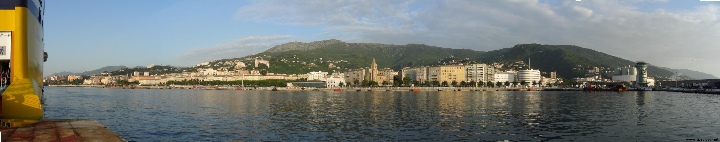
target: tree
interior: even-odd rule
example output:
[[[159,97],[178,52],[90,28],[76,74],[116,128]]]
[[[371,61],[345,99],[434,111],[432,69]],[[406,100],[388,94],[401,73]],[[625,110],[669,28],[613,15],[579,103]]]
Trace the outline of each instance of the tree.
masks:
[[[410,77],[407,76],[402,79],[402,80],[405,85],[406,86],[410,86],[410,84],[412,80]]]
[[[378,83],[375,81],[369,81],[368,84],[369,82],[369,86],[378,86]]]
[[[527,84],[527,81],[522,81],[520,84],[524,86]]]
[[[431,82],[426,80],[426,82],[425,80],[423,86],[430,86],[431,84]]]
[[[512,84],[515,88],[518,84],[518,80],[517,82],[516,80],[512,82]]]
[[[357,86],[360,84],[360,81],[356,79],[356,80],[353,81],[353,84]]]
[[[501,87],[503,83],[498,81],[497,83],[496,81],[496,86],[500,87],[500,85]]]
[[[260,74],[264,76],[266,76],[268,72],[267,70],[263,69],[264,70],[260,70]]]
[[[495,87],[491,85],[493,85],[493,82],[491,81],[487,81],[487,84],[486,82],[487,86],[492,87]]]
[[[467,84],[473,87],[477,87],[478,85],[476,81],[471,81]]]
[[[431,84],[431,86],[436,86],[440,85],[440,82],[438,81],[432,81]]]
[[[382,84],[384,86],[391,84],[387,81],[383,81]]]
[[[510,86],[510,82],[509,81],[505,81],[504,86]]]
[[[460,84],[460,86],[465,87],[467,87],[467,82],[463,81],[461,81]]]
[[[485,85],[485,82],[481,81],[479,81],[478,83],[477,81],[477,86],[482,87],[486,86]]]
[[[363,80],[362,82],[362,86],[369,86],[370,84],[368,83],[371,83],[367,80]]]
[[[457,86],[458,82],[454,80],[451,82],[451,84],[453,87]]]
[[[538,84],[537,81],[533,81],[532,84],[534,86],[536,86]]]
[[[441,85],[444,87],[447,87],[448,86],[448,82],[447,81],[443,81]]]
[[[341,87],[345,85],[343,82],[339,82],[341,83],[337,84]]]

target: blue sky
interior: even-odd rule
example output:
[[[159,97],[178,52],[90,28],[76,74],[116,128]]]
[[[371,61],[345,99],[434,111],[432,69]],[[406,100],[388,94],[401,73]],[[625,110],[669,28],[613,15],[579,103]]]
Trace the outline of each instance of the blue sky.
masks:
[[[216,59],[240,57],[257,53],[282,43],[293,41],[307,42],[330,39],[337,39],[349,42],[370,42],[394,44],[418,43],[451,48],[461,48],[485,51],[507,48],[519,43],[570,44],[585,47],[630,60],[643,60],[659,66],[696,70],[720,76],[720,67],[711,65],[720,62],[717,56],[720,49],[720,6],[719,2],[704,2],[693,0],[559,0],[458,1],[454,0],[440,1],[421,0],[399,1],[343,1],[313,0],[291,1],[181,0],[73,0],[69,1],[48,1],[46,6],[45,35],[45,50],[51,55],[45,65],[45,75],[62,71],[81,72],[112,65],[141,66],[152,64],[188,66]]]

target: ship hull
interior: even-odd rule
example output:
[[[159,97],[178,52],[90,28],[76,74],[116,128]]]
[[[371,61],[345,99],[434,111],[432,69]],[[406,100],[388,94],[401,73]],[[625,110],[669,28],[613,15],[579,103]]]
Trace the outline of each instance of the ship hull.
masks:
[[[43,84],[42,77],[44,57],[44,50],[42,20],[42,16],[41,7],[38,6],[40,2],[36,0],[8,0],[4,6],[6,7],[0,7],[0,32],[5,33],[9,33],[11,41],[5,49],[9,55],[9,59],[1,58],[0,62],[9,64],[9,76],[2,76],[9,80],[9,84],[2,94],[2,101],[0,115],[0,119],[3,126],[18,127],[33,123],[43,118],[41,104],[43,92]],[[16,5],[8,6],[8,3]]]

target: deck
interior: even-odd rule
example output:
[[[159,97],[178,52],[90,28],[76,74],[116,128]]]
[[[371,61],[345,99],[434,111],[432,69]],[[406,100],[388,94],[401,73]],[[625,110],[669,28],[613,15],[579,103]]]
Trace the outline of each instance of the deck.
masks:
[[[26,127],[14,128],[2,128],[1,131],[0,141],[4,142],[41,141],[79,142],[86,141],[120,142],[126,141],[97,121],[96,120],[78,119],[45,119]]]

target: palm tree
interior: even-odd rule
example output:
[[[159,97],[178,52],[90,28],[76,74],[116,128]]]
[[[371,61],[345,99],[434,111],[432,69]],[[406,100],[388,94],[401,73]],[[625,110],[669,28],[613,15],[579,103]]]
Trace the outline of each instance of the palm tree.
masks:
[[[533,81],[532,84],[534,86],[536,86],[538,84],[537,81]]]
[[[510,86],[510,82],[508,81],[507,80],[504,84],[504,86]]]

